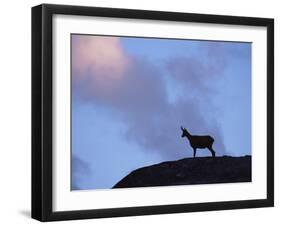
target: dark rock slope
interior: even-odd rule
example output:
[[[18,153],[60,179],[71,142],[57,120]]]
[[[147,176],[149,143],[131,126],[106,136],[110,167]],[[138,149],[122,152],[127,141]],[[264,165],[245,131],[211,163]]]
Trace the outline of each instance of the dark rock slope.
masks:
[[[158,164],[145,167],[135,170],[118,182],[113,188],[123,188],[137,187],[158,186],[180,185],[201,184],[222,183],[243,182],[251,182],[251,156],[235,157],[224,156],[213,158],[209,157],[187,158],[176,161],[165,162]]]

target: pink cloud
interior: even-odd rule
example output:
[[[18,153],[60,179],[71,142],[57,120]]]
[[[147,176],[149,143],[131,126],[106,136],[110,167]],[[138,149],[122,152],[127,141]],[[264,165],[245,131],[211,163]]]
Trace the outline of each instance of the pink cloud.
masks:
[[[116,120],[121,120],[127,127],[126,138],[138,144],[148,150],[153,150],[158,151],[163,155],[177,157],[185,155],[186,144],[180,138],[180,125],[185,126],[195,133],[202,133],[205,131],[216,138],[216,147],[217,154],[223,154],[225,149],[220,129],[216,120],[207,117],[200,104],[208,106],[208,111],[212,112],[212,107],[206,98],[210,93],[207,89],[211,84],[205,82],[210,74],[215,74],[211,70],[198,59],[182,57],[172,58],[168,60],[166,68],[171,77],[168,78],[175,80],[178,83],[183,84],[189,95],[185,95],[173,102],[169,102],[165,76],[157,66],[145,58],[132,55],[128,56],[122,47],[120,38],[116,37],[106,37],[77,35],[72,37],[73,89],[74,95],[80,100],[111,111]],[[204,94],[195,98],[191,93],[197,90]]]
[[[72,35],[72,65],[73,69],[76,73],[73,74],[76,76],[86,76],[87,72],[93,73],[100,76],[100,80],[106,80],[110,77],[115,78],[119,78],[123,75],[127,68],[129,63],[129,59],[126,55],[121,45],[120,38],[116,37],[93,36],[79,35]]]

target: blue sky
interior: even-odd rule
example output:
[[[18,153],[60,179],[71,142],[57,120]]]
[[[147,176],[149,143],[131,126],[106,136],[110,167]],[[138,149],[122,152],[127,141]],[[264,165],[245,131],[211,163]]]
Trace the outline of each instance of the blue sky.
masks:
[[[218,156],[225,155],[238,156],[251,154],[251,43],[224,42],[146,38],[113,37],[81,35],[72,35],[72,189],[104,189],[111,188],[121,179],[135,169],[145,166],[169,160],[175,160],[192,156],[192,150],[187,140],[182,138],[180,126],[186,127],[191,134],[202,135],[210,135],[215,138],[214,148]],[[204,149],[198,149],[197,156],[210,156],[209,152]]]

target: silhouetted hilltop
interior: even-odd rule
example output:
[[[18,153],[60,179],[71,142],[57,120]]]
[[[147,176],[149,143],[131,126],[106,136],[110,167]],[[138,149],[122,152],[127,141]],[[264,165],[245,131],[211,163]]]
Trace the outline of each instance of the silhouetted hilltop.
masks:
[[[241,182],[251,182],[251,156],[235,157],[224,156],[215,158],[207,157],[186,158],[176,161],[171,161],[140,168],[132,172],[116,184],[113,188],[122,188],[138,187],[159,186],[180,185],[199,184],[224,183]]]

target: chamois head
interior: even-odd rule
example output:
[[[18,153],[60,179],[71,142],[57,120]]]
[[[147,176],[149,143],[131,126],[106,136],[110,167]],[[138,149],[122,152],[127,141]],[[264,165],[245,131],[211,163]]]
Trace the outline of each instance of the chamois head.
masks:
[[[187,130],[181,126],[182,133],[181,137],[188,137],[189,134]]]

